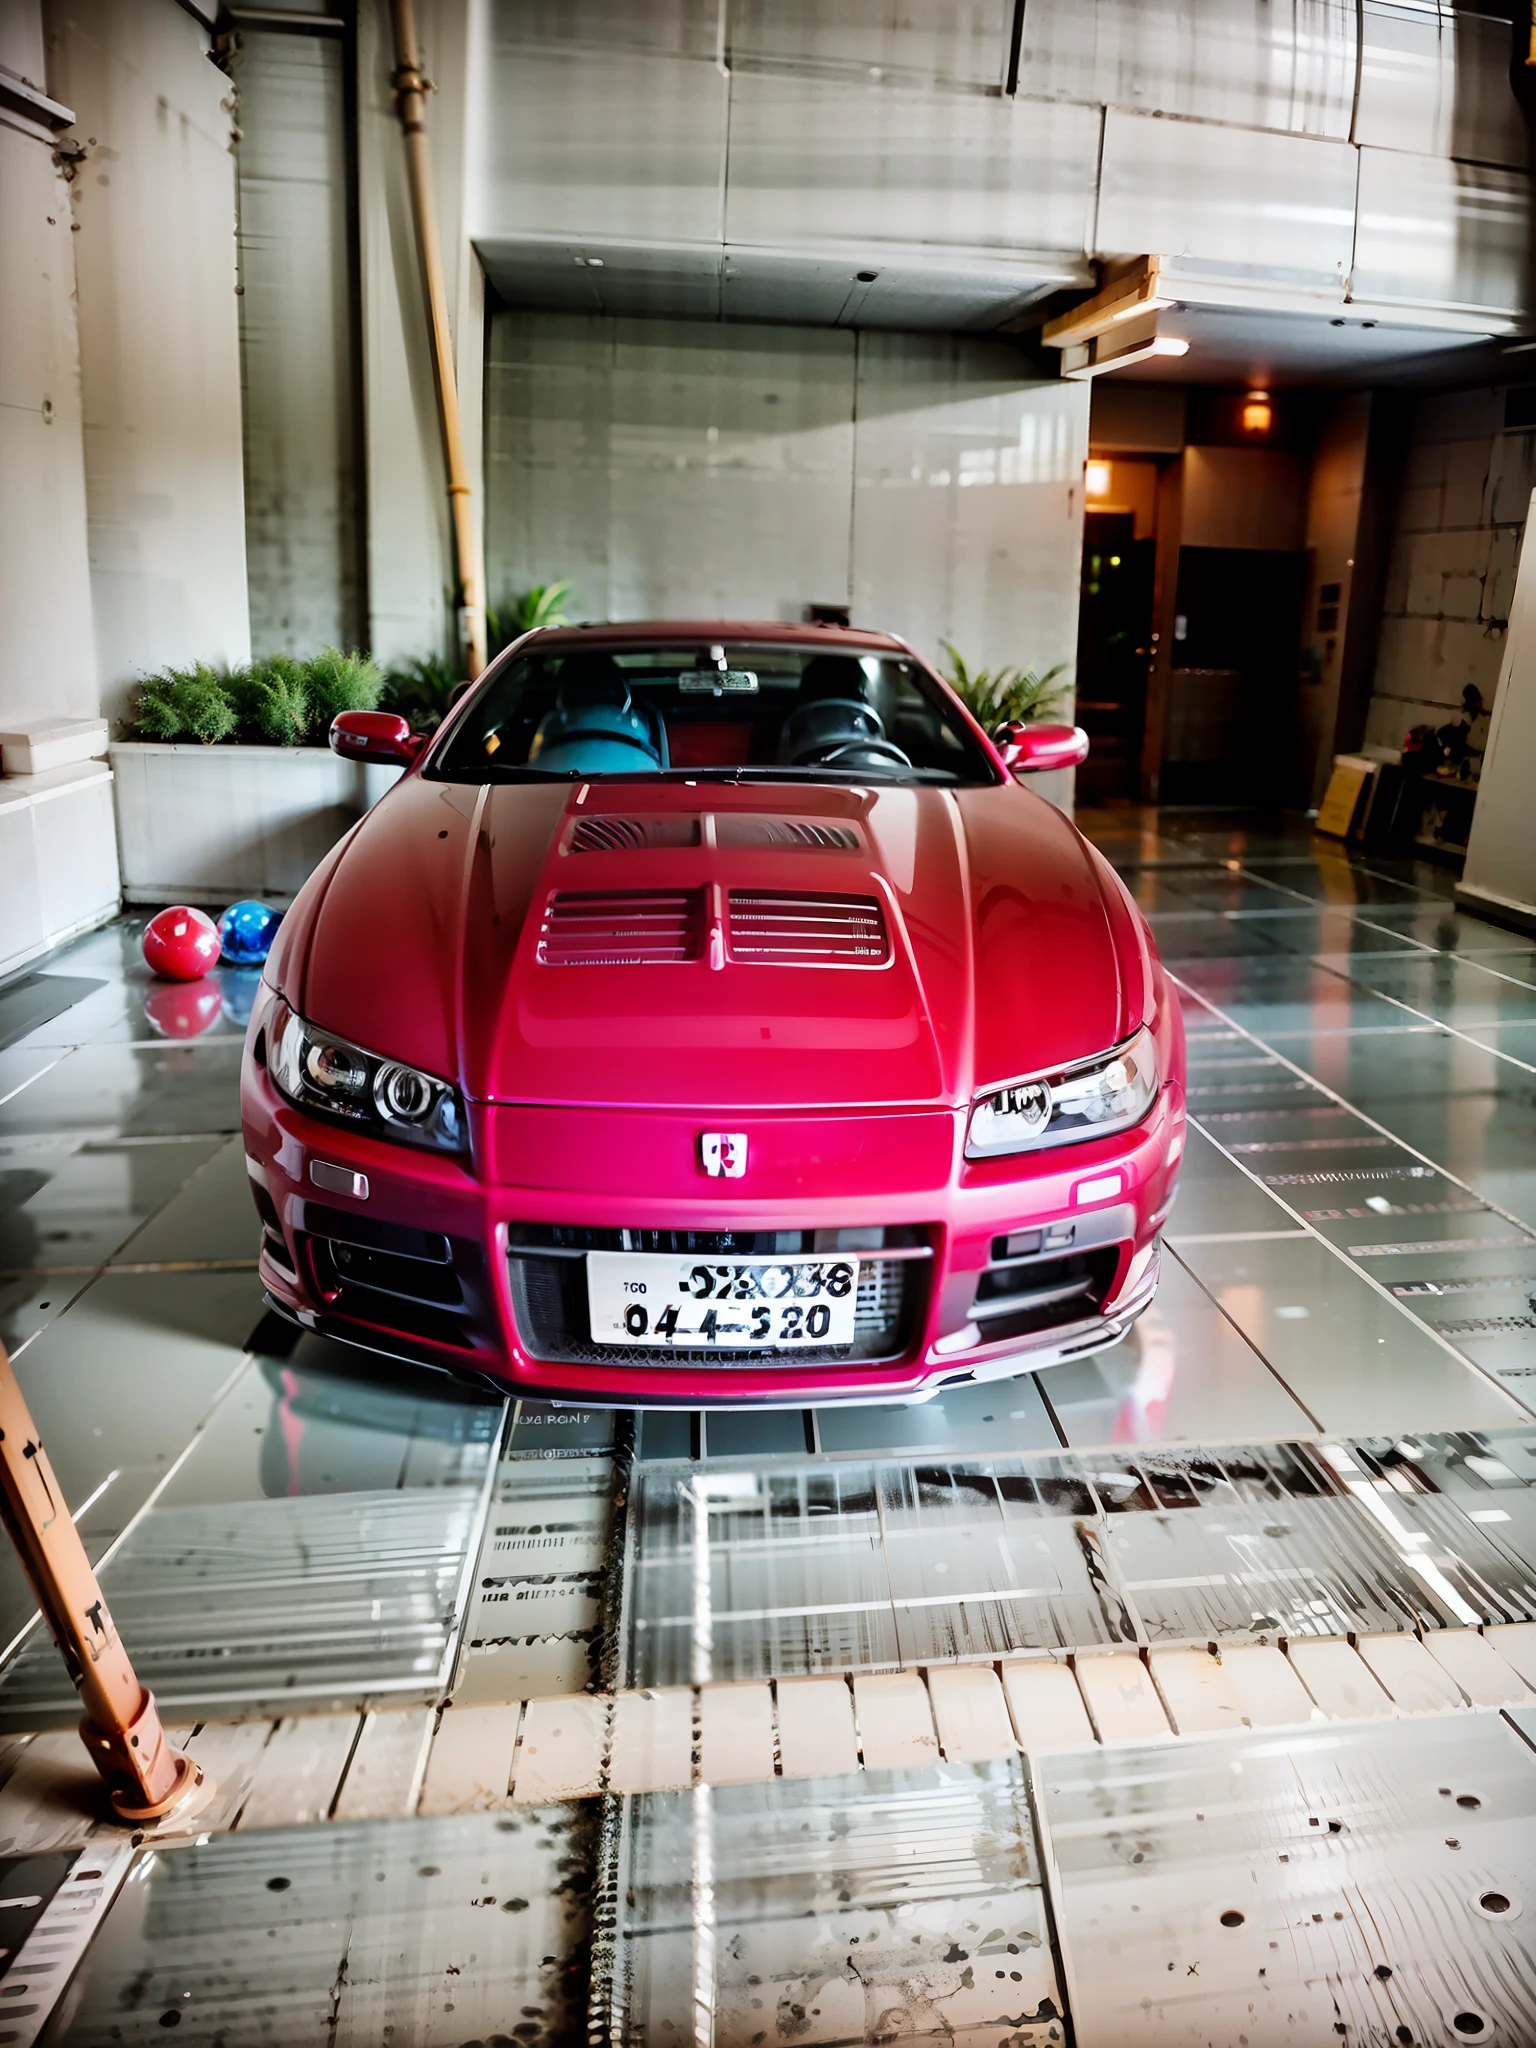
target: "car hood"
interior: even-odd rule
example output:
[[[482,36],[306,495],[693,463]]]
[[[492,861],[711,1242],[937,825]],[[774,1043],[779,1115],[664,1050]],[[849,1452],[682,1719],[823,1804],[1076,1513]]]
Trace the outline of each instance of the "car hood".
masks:
[[[1151,973],[1141,926],[1113,875],[1060,812],[1022,788],[939,789],[655,784],[459,786],[410,775],[365,817],[304,892],[283,926],[273,977],[312,1023],[459,1083],[475,1100],[704,1109],[956,1106],[989,1083],[1091,1057],[1134,1031],[1146,1010]],[[867,930],[874,904],[877,958],[794,964],[751,954],[744,895],[794,934],[804,910]],[[684,960],[568,960],[594,949],[580,933],[615,894],[626,922],[643,912]]]

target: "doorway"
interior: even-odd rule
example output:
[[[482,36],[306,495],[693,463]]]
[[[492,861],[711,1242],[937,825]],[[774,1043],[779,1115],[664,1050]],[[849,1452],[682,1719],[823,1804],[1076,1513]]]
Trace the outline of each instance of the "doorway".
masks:
[[[1088,760],[1077,772],[1078,802],[1089,805],[1137,797],[1149,666],[1152,650],[1155,538],[1137,536],[1138,514],[1132,509],[1088,509],[1085,518],[1080,597],[1076,718],[1091,739]]]

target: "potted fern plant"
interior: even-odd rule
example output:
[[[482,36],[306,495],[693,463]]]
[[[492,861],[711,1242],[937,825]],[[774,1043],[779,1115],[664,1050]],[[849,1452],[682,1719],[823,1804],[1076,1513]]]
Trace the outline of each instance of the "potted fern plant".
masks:
[[[951,664],[944,677],[973,717],[990,734],[1003,724],[1047,722],[1071,692],[1069,684],[1057,680],[1065,675],[1067,664],[1061,662],[1044,671],[1005,667],[993,670],[970,668],[954,645],[943,643]]]
[[[341,710],[375,708],[385,677],[369,656],[328,647],[308,660],[276,654],[223,673],[203,663],[162,669],[139,685],[131,716],[132,737],[111,745],[124,897],[132,903],[184,900],[222,905],[245,895],[286,905],[317,862],[398,773],[342,761],[326,745],[331,719]]]

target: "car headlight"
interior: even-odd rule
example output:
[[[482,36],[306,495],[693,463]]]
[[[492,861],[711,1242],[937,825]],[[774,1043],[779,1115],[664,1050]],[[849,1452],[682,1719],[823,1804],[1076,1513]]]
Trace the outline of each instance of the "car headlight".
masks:
[[[457,1093],[449,1084],[403,1063],[370,1053],[339,1037],[312,1027],[281,1001],[275,1007],[268,1031],[268,1070],[280,1091],[299,1107],[324,1113],[380,1136],[447,1151],[464,1150],[464,1117]]]
[[[1127,1130],[1146,1116],[1159,1088],[1155,1047],[1150,1031],[1143,1029],[1122,1047],[1095,1060],[1056,1073],[1013,1082],[979,1097],[972,1108],[965,1149],[968,1158],[986,1158],[1087,1140]]]

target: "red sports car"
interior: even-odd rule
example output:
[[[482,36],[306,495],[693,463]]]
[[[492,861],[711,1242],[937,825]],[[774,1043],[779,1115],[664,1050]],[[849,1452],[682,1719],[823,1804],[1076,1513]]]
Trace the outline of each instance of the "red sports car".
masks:
[[[308,1327],[376,1350],[490,1374],[529,1395],[640,1405],[904,1400],[1081,1356],[1113,1343],[1151,1299],[1185,1132],[1181,1017],[1143,920],[1112,870],[1059,811],[1014,778],[1081,759],[1087,743],[1072,727],[981,728],[901,639],[853,630],[704,622],[546,629],[509,647],[428,741],[387,713],[343,713],[331,744],[350,757],[407,763],[405,774],[313,873],[283,923],[249,1024],[242,1110],[269,1300]]]

